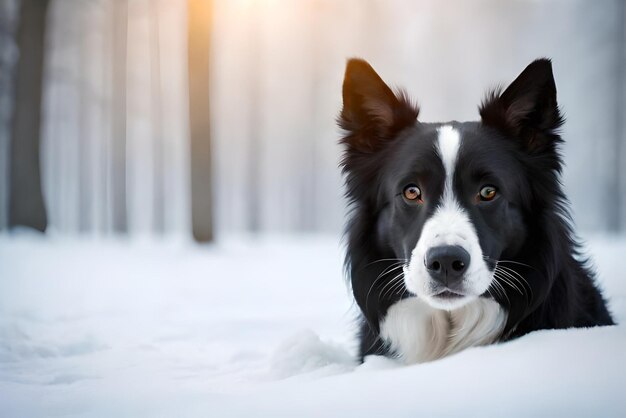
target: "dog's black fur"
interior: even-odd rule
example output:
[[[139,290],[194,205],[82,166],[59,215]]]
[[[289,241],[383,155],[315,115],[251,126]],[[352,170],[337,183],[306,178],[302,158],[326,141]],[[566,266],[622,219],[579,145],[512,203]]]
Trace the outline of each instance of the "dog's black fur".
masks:
[[[490,92],[479,108],[480,122],[450,122],[463,136],[462,154],[455,177],[455,192],[469,197],[463,205],[477,231],[483,254],[491,260],[509,260],[507,265],[525,278],[523,293],[505,285],[506,294],[494,292],[480,296],[494,298],[509,314],[499,341],[508,340],[539,329],[582,327],[614,324],[604,299],[594,283],[594,274],[581,254],[573,231],[566,198],[560,183],[562,164],[559,148],[562,141],[558,131],[563,122],[557,103],[551,63],[548,59],[539,59],[529,65],[509,87]],[[422,226],[438,205],[436,198],[418,208],[406,204],[399,195],[398,186],[417,177],[431,196],[441,196],[441,163],[432,153],[435,131],[440,125],[417,121],[419,110],[403,92],[393,92],[364,60],[350,59],[347,65],[343,87],[343,108],[337,121],[346,132],[341,141],[345,148],[342,165],[345,176],[346,194],[351,205],[347,227],[347,248],[346,265],[355,299],[362,312],[360,332],[360,359],[369,354],[388,354],[388,348],[379,336],[380,324],[390,306],[409,295],[404,287],[383,296],[383,290],[395,274],[383,274],[398,259],[408,260],[411,250],[419,239]],[[498,200],[489,205],[476,204],[471,193],[479,185],[477,177],[490,179],[502,192]]]

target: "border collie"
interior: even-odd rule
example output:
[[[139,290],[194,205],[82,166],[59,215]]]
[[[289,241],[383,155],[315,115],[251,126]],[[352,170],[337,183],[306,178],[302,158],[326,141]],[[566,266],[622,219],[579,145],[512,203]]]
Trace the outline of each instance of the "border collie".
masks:
[[[347,64],[343,88],[343,108],[337,121],[346,134],[340,141],[345,148],[342,164],[351,209],[347,229],[346,267],[356,302],[362,313],[359,337],[361,362],[366,355],[379,354],[398,357],[406,363],[430,361],[475,346],[513,339],[535,330],[614,324],[573,234],[567,201],[560,183],[562,164],[559,149],[562,140],[558,133],[563,121],[558,105],[550,59],[540,59],[531,63],[506,89],[493,89],[479,107],[480,122],[423,123],[418,120],[419,108],[401,91],[393,92],[366,61],[351,58]]]

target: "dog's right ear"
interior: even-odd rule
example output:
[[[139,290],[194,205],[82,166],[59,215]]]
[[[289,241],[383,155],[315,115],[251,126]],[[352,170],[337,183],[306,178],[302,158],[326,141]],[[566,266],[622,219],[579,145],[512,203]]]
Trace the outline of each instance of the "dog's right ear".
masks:
[[[347,133],[342,142],[346,144],[349,150],[356,150],[362,152],[373,152],[379,149],[385,142],[390,140],[403,129],[415,123],[419,112],[418,107],[410,102],[406,95],[402,91],[397,95],[389,88],[374,70],[366,61],[359,59],[350,59],[347,64],[343,86],[343,108],[338,119],[338,123]]]

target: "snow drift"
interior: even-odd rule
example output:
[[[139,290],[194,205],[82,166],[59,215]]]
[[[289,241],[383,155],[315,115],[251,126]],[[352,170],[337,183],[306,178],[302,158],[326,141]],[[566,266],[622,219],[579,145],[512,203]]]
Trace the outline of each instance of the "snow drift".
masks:
[[[540,331],[508,343],[470,349],[440,361],[407,367],[385,358],[371,356],[362,366],[354,363],[353,321],[356,313],[342,274],[342,252],[336,237],[263,238],[230,240],[219,245],[202,247],[181,243],[66,240],[0,236],[0,417],[74,416],[89,417],[126,416],[196,416],[200,417],[263,416],[388,416],[395,417],[472,415],[493,416],[621,416],[626,409],[626,328],[622,325],[604,328]],[[626,281],[621,262],[626,253],[626,239],[604,237],[592,240],[590,247],[597,264],[600,280],[617,322],[626,320]]]

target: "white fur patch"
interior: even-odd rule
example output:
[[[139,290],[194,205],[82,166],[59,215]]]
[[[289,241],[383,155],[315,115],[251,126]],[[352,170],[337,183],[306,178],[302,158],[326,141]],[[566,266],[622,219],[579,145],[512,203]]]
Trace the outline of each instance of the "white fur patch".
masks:
[[[473,346],[487,345],[496,341],[500,336],[506,323],[507,315],[497,302],[489,299],[479,298],[460,308],[452,311],[447,311],[434,308],[417,298],[413,297],[398,302],[390,307],[386,316],[381,323],[381,336],[406,364],[417,363],[435,360]]]
[[[448,125],[438,128],[438,152],[442,160],[446,173],[446,185],[451,187],[454,170],[460,145],[460,136],[457,130]]]
[[[445,179],[444,190],[441,202],[431,218],[426,221],[417,244],[411,253],[411,257],[408,266],[404,266],[404,277],[406,288],[434,308],[440,309],[453,310],[471,302],[486,291],[491,283],[492,275],[484,260],[478,237],[469,217],[465,211],[459,204],[454,194],[453,183],[455,168],[461,143],[460,132],[448,125],[438,128],[437,150],[445,169]],[[432,248],[444,245],[456,245],[465,249],[470,254],[470,263],[462,283],[466,297],[449,300],[443,300],[433,296],[433,283],[424,261],[427,252]]]

